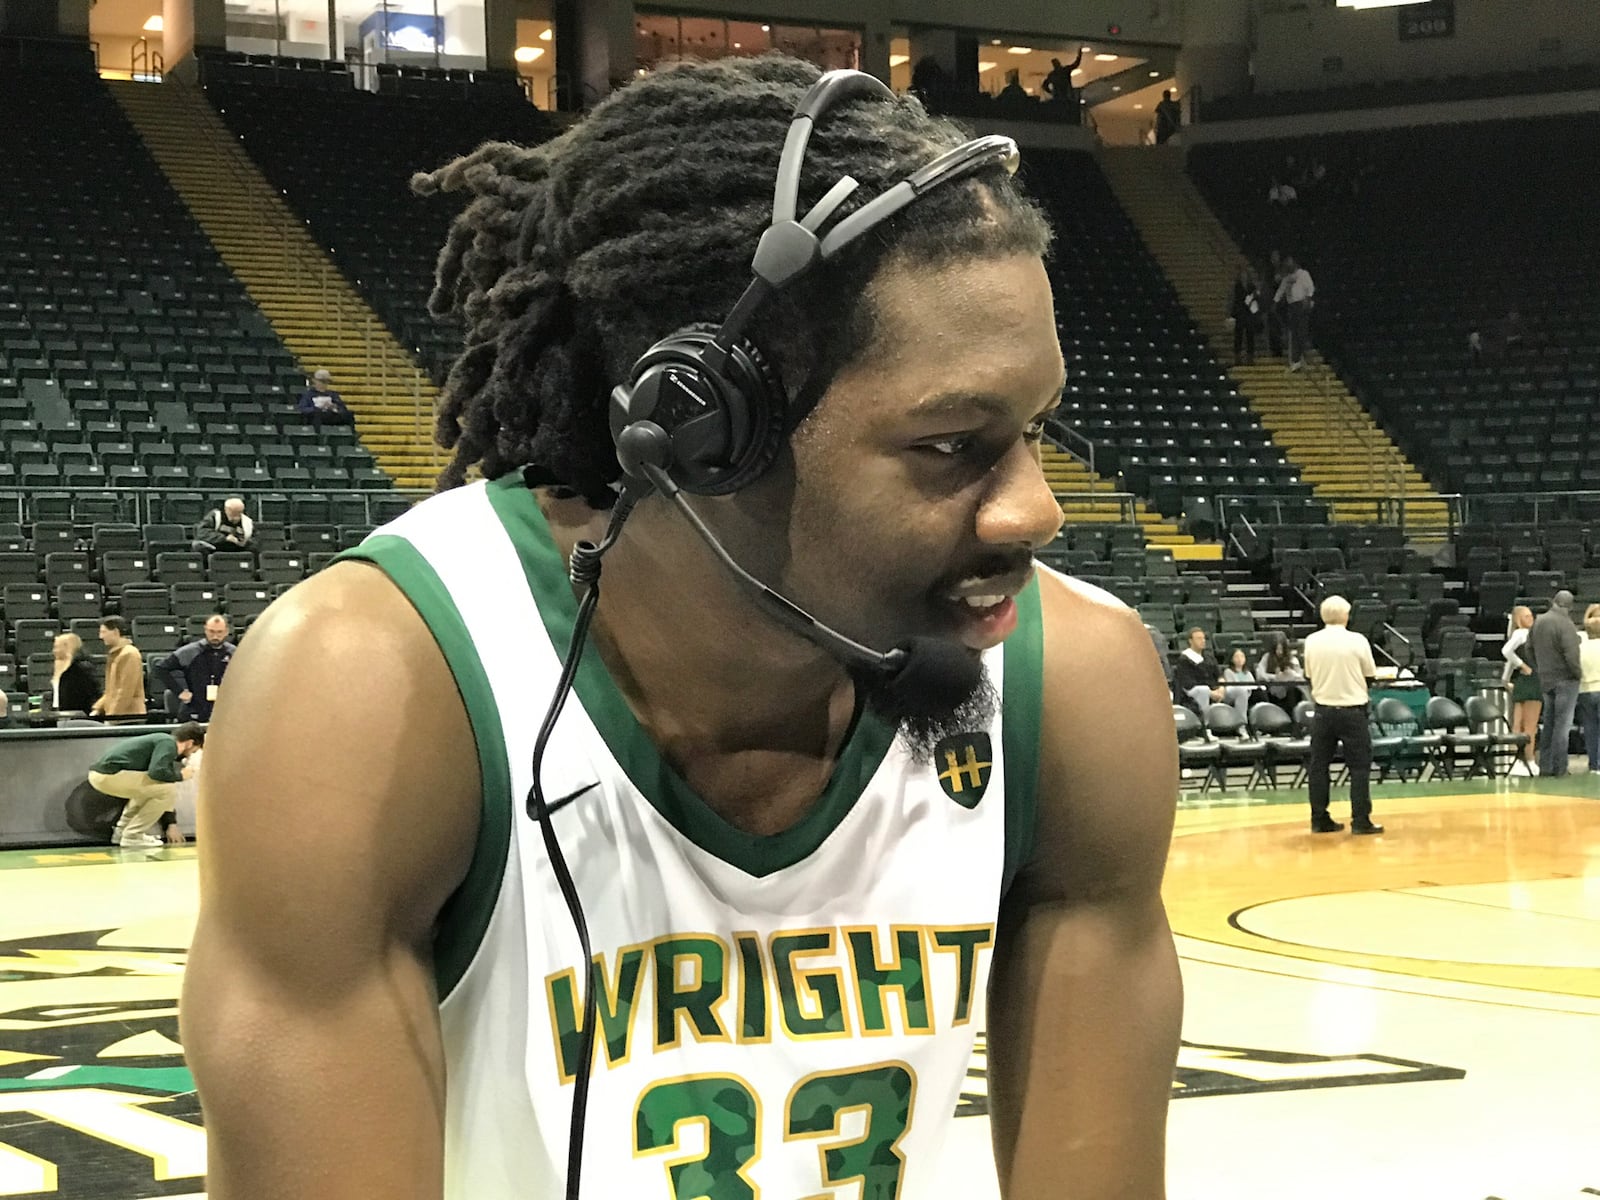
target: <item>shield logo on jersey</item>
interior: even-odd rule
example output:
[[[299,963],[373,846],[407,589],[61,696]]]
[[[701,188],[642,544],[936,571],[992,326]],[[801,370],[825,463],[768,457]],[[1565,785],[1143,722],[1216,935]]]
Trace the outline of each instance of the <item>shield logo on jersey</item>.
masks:
[[[947,796],[965,808],[974,809],[982,798],[992,773],[993,759],[990,737],[984,732],[966,732],[944,739],[934,750],[934,764],[940,784]]]

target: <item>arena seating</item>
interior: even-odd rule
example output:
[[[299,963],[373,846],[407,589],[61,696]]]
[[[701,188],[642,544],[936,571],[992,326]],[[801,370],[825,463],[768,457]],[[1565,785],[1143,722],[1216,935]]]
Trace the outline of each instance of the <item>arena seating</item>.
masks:
[[[210,492],[233,485],[340,488],[389,486],[349,428],[312,432],[292,410],[292,392],[303,385],[303,373],[172,192],[100,82],[40,72],[0,80],[13,119],[0,128],[0,148],[13,164],[14,176],[0,195],[0,252],[7,264],[0,292],[0,487],[40,489],[70,488],[74,513],[106,520],[135,515],[94,490],[109,487],[194,487]]]
[[[501,88],[480,92],[476,83],[439,96],[377,95],[361,91],[320,92],[271,84],[276,74],[264,71],[260,86],[233,83],[207,85],[206,92],[267,178],[308,221],[314,238],[331,252],[345,274],[400,341],[414,351],[439,383],[460,348],[460,328],[434,319],[425,311],[436,257],[461,202],[458,197],[416,197],[408,183],[413,173],[434,168],[490,139],[539,144],[554,133],[548,118],[519,94],[508,100]]]
[[[1592,207],[1600,118],[1585,116],[1428,128],[1196,148],[1189,158],[1193,176],[1240,242],[1262,258],[1275,247],[1301,256],[1318,282],[1315,342],[1426,477],[1444,490],[1487,496],[1582,488],[1600,462],[1600,433],[1590,422],[1600,391],[1600,303],[1590,285],[1600,265],[1600,228],[1572,216]],[[1319,162],[1328,167],[1327,180],[1286,214],[1265,200],[1272,179]],[[1469,356],[1468,339],[1477,330],[1486,345],[1481,364]],[[1600,517],[1600,506],[1583,499],[1565,515]],[[1511,311],[1520,313],[1520,342],[1505,345]],[[1496,512],[1520,506],[1497,500]]]
[[[1277,449],[1215,360],[1128,220],[1092,157],[1078,153],[1034,151],[1023,158],[1027,186],[1048,210],[1056,235],[1049,263],[1068,378],[1059,421],[1095,443],[1099,472],[1120,473],[1128,490],[1146,497],[1165,514],[1182,515],[1187,497],[1222,492],[1286,497],[1300,503],[1311,491]]]
[[[1600,87],[1600,70],[1584,63],[1533,70],[1379,82],[1333,88],[1222,97],[1199,103],[1200,121],[1211,122],[1493,98],[1520,95],[1541,95]]]
[[[144,150],[105,87],[88,73],[25,71],[0,78],[0,101],[11,118],[0,127],[0,151],[11,166],[0,194],[0,458],[0,683],[8,693],[39,692],[54,633],[75,629],[96,652],[99,617],[112,612],[129,617],[150,661],[165,655],[209,613],[222,610],[244,626],[273,595],[407,505],[347,428],[309,429],[291,409],[304,374],[222,262]],[[223,495],[238,492],[257,520],[258,553],[204,564],[189,552],[195,524]]]

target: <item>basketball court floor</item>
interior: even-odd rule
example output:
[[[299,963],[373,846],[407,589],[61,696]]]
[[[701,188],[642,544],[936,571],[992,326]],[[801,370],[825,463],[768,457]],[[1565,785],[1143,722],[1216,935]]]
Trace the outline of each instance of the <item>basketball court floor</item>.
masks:
[[[1312,1200],[1358,1196],[1412,1200],[1574,1200],[1600,1194],[1600,777],[1382,787],[1376,794],[1377,816],[1391,831],[1381,838],[1309,835],[1303,791],[1184,800],[1166,888],[1187,990],[1184,1040],[1171,1115],[1169,1193],[1173,1200]],[[202,1195],[206,1152],[191,1080],[177,1044],[176,1005],[196,901],[195,849],[149,852],[87,850],[0,853],[0,1195],[103,1200]],[[980,1051],[938,1174],[940,1200],[990,1200],[998,1195],[990,1159]]]

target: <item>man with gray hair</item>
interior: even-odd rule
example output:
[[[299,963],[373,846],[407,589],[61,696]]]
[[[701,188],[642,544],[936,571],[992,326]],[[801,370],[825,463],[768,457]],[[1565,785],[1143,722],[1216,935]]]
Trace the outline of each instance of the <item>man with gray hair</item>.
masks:
[[[248,553],[252,551],[253,521],[246,513],[243,498],[229,497],[217,508],[210,511],[200,522],[192,549],[205,556],[215,553]]]
[[[1536,618],[1527,639],[1524,657],[1529,658],[1543,690],[1544,737],[1538,743],[1540,775],[1559,777],[1567,775],[1569,762],[1568,745],[1582,674],[1578,636],[1572,616],[1573,593],[1562,589],[1553,596],[1551,608]]]
[[[1312,833],[1332,833],[1345,828],[1329,816],[1330,768],[1335,749],[1341,746],[1350,777],[1351,829],[1352,834],[1381,834],[1384,827],[1371,821],[1370,781],[1372,753],[1368,714],[1368,683],[1377,673],[1368,638],[1347,628],[1351,606],[1345,598],[1330,594],[1322,603],[1320,611],[1325,627],[1304,639],[1304,668],[1314,705],[1308,776]]]
[[[327,369],[319,369],[314,372],[308,387],[301,392],[296,404],[296,410],[304,420],[319,430],[325,425],[354,425],[354,416],[342,399],[340,393],[332,389],[332,375]]]

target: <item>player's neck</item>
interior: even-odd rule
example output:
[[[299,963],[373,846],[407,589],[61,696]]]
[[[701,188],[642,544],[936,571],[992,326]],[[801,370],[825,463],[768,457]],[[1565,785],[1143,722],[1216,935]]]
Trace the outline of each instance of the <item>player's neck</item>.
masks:
[[[670,522],[658,530],[647,520],[618,543],[605,560],[601,602],[590,637],[610,676],[661,753],[708,804],[735,825],[757,834],[781,831],[802,818],[823,791],[854,717],[855,691],[843,668],[821,651],[777,627],[750,602],[733,581]],[[583,512],[557,504],[545,506],[555,540],[565,553],[580,536],[599,540],[605,516],[579,524]],[[688,583],[685,559],[700,567]]]

